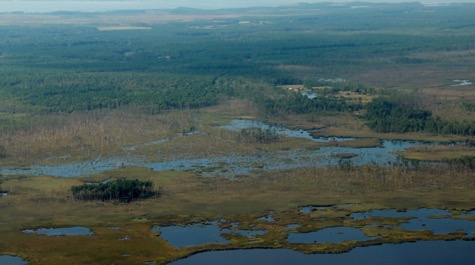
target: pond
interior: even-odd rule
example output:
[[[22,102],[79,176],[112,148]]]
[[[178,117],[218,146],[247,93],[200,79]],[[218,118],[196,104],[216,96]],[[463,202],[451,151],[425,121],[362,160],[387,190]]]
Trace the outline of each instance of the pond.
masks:
[[[349,227],[331,227],[314,232],[302,233],[290,233],[287,240],[291,243],[296,243],[300,244],[305,243],[340,243],[346,241],[367,241],[373,239],[373,238],[366,236],[360,229]]]
[[[349,252],[340,254],[307,254],[285,249],[260,249],[238,250],[216,251],[204,252],[170,263],[170,265],[203,265],[216,264],[239,265],[253,265],[268,264],[279,265],[296,264],[303,265],[326,264],[338,264],[342,265],[347,264],[351,265],[358,264],[410,265],[428,264],[435,265],[457,264],[458,265],[472,265],[475,258],[475,241],[423,241],[421,242],[398,244],[390,244],[368,247],[356,248]]]
[[[0,264],[3,265],[21,265],[28,264],[28,262],[19,257],[15,256],[5,255],[0,255]]]
[[[167,171],[171,170],[186,171],[193,171],[206,176],[225,176],[232,177],[238,175],[247,175],[258,169],[270,171],[292,169],[302,167],[309,167],[337,165],[343,160],[338,155],[351,153],[357,156],[345,160],[349,163],[356,165],[375,164],[384,166],[401,162],[397,153],[413,146],[428,146],[441,145],[437,143],[412,142],[406,141],[381,141],[381,146],[367,148],[325,147],[315,150],[310,150],[303,148],[264,153],[259,155],[247,155],[239,156],[235,155],[175,160],[162,162],[144,162],[141,158],[132,156],[101,158],[91,161],[58,165],[33,165],[28,168],[12,168],[4,167],[0,168],[0,174],[31,175],[43,175],[59,177],[65,177],[86,176],[126,166],[139,166],[149,168],[155,171]],[[353,140],[353,138],[346,138],[332,137],[328,138],[314,137],[304,130],[293,130],[280,127],[275,129],[278,133],[289,137],[302,138],[318,142],[343,141]],[[273,128],[275,127],[258,121],[242,120],[233,120],[230,125],[223,127],[234,130],[256,126],[260,128]],[[224,165],[218,167],[214,165]]]
[[[151,231],[160,232],[160,237],[168,241],[173,247],[184,247],[208,244],[220,244],[229,243],[231,242],[222,236],[226,234],[240,235],[246,237],[254,237],[264,235],[268,231],[260,230],[239,230],[223,229],[219,228],[217,220],[216,221],[203,224],[193,224],[185,226],[153,226]]]
[[[229,241],[221,236],[222,230],[218,227],[216,221],[208,224],[196,224],[185,226],[163,226],[165,227],[156,226],[152,227],[152,231],[160,232],[160,237],[168,241],[172,246],[177,247],[183,247],[192,246],[215,243],[229,243]]]
[[[453,218],[452,214],[446,210],[421,208],[421,209],[404,211],[388,210],[375,210],[359,213],[354,213],[349,216],[357,220],[376,217],[389,218],[396,218],[409,217],[410,219],[405,221],[399,225],[399,227],[408,230],[430,230],[435,234],[445,234],[457,232],[462,232],[467,234],[467,236],[472,236],[475,232],[475,220],[466,220]]]
[[[94,234],[90,229],[86,227],[76,226],[74,227],[52,228],[41,228],[33,230],[31,229],[22,230],[23,233],[33,233],[41,235],[54,236],[76,236],[85,235],[89,236]]]

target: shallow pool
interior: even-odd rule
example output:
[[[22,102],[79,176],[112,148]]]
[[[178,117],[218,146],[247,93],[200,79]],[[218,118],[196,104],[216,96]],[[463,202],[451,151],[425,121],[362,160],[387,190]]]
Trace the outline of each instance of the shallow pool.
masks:
[[[41,228],[33,230],[32,229],[28,229],[21,231],[24,233],[33,233],[42,235],[53,236],[68,236],[93,235],[94,233],[88,228],[86,227],[77,226],[73,227],[53,228]]]
[[[0,264],[3,265],[21,265],[28,264],[28,262],[19,257],[15,256],[5,255],[0,255]]]
[[[219,228],[217,220],[216,221],[203,224],[194,224],[183,226],[153,226],[152,231],[160,232],[160,237],[168,241],[173,247],[181,247],[194,246],[208,244],[223,244],[231,242],[222,236],[225,234],[238,235],[246,237],[254,237],[266,234],[268,232],[264,230],[241,230],[223,229]]]
[[[465,220],[452,218],[452,215],[449,211],[437,209],[431,209],[423,208],[421,209],[404,211],[388,210],[373,210],[365,212],[351,214],[350,217],[358,220],[377,217],[386,218],[399,218],[406,217],[411,219],[403,221],[399,227],[408,230],[430,230],[435,234],[447,234],[457,232],[463,232],[470,236],[475,233],[475,220]]]
[[[366,236],[360,229],[349,227],[330,227],[318,231],[305,233],[290,233],[287,240],[291,243],[340,243],[346,241],[365,241],[373,239],[373,238]]]

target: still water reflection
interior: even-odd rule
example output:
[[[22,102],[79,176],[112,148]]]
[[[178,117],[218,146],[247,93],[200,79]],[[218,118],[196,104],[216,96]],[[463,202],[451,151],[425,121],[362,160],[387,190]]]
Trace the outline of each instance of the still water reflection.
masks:
[[[389,210],[373,210],[365,212],[351,214],[350,217],[351,217],[357,220],[376,217],[389,218],[399,218],[406,217],[410,219],[403,222],[399,227],[408,230],[430,230],[435,234],[445,234],[457,232],[467,233],[468,236],[475,234],[475,220],[466,220],[453,218],[452,214],[448,211],[439,209],[433,209],[423,208],[421,209],[403,211],[399,211],[391,209]],[[470,211],[466,214],[472,213]]]
[[[24,230],[21,232],[26,233],[33,233],[42,235],[53,236],[71,236],[88,235],[92,235],[94,234],[89,228],[85,227],[76,226],[74,227],[52,228],[40,228],[35,230],[29,229]]]
[[[287,240],[291,243],[339,243],[345,241],[365,241],[373,239],[365,235],[360,229],[349,227],[331,227],[314,232],[302,233],[290,233]]]
[[[441,265],[451,264],[464,265],[472,265],[475,258],[475,241],[423,241],[425,242],[408,243],[395,245],[389,244],[369,247],[357,248],[347,253],[337,254],[314,254],[310,255],[285,249],[261,249],[241,250],[215,251],[200,253],[184,259],[171,263],[171,265],[203,265],[216,264],[239,265],[260,265],[264,264],[281,265],[295,264],[304,265],[327,264],[353,265],[357,264],[366,265],[418,265],[422,264]]]

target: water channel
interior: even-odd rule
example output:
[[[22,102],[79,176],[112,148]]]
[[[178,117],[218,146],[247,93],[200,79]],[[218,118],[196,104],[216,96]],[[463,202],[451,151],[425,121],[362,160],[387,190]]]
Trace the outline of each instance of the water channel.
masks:
[[[435,143],[383,140],[380,147],[360,148],[334,147],[334,146],[325,147],[315,150],[300,148],[256,155],[239,156],[235,155],[210,157],[156,162],[146,162],[137,157],[130,156],[106,158],[98,158],[93,161],[55,165],[33,165],[27,168],[12,168],[4,167],[0,170],[0,174],[33,175],[43,175],[59,177],[66,177],[85,176],[126,166],[141,166],[157,171],[179,170],[177,171],[190,170],[195,171],[203,175],[214,176],[219,175],[224,176],[246,175],[257,169],[266,170],[279,170],[306,167],[337,165],[342,159],[335,156],[349,153],[357,155],[350,159],[351,163],[355,165],[373,164],[384,165],[398,163],[399,159],[397,153],[413,146],[428,146],[441,144]],[[275,130],[275,132],[286,137],[301,138],[317,142],[338,142],[355,140],[351,138],[327,137],[314,137],[306,130],[293,130],[278,126],[269,125],[258,121],[246,120],[233,120],[230,124],[221,128],[236,131],[247,128],[258,128]],[[160,144],[166,140],[161,139],[147,144]],[[214,165],[221,165],[219,168]]]

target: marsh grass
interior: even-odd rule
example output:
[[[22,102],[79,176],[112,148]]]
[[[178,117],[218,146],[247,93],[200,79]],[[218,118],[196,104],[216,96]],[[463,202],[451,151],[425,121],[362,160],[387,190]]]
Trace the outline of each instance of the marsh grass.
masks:
[[[406,159],[414,160],[427,161],[441,161],[453,159],[458,159],[467,156],[475,156],[475,148],[467,146],[428,146],[426,147],[412,147],[408,149],[401,153],[402,157]]]
[[[442,165],[427,167],[383,167],[350,165],[349,167],[304,168],[281,171],[256,171],[249,176],[236,176],[232,178],[205,178],[190,172],[156,172],[141,167],[127,167],[82,178],[63,179],[41,176],[0,176],[1,189],[9,192],[9,196],[0,198],[0,252],[20,255],[35,264],[141,264],[151,260],[160,264],[201,251],[228,248],[247,248],[258,247],[291,248],[307,253],[338,253],[359,246],[420,240],[461,239],[462,234],[434,235],[427,231],[408,231],[383,227],[364,227],[368,221],[354,221],[347,217],[353,212],[375,209],[414,209],[422,207],[466,210],[475,208],[475,172]],[[35,164],[52,164],[120,155],[139,155],[152,160],[264,153],[299,148],[316,149],[324,145],[305,140],[281,139],[271,144],[237,142],[235,133],[218,128],[232,119],[241,118],[264,120],[292,128],[317,129],[320,136],[344,136],[360,138],[354,141],[330,144],[351,147],[369,147],[379,145],[379,139],[395,139],[433,141],[466,140],[461,137],[420,133],[400,134],[382,134],[371,131],[359,117],[360,113],[343,113],[329,112],[306,115],[264,115],[252,101],[231,100],[214,107],[195,110],[176,110],[153,114],[131,107],[123,109],[66,113],[36,113],[11,98],[1,98],[0,117],[2,129],[0,136],[1,156],[0,164],[24,166]],[[445,50],[404,49],[402,59],[421,60],[420,64],[397,63],[400,56],[397,52],[337,65],[317,65],[296,63],[280,62],[265,67],[276,67],[284,75],[305,79],[319,74],[331,78],[337,76],[366,85],[408,91],[419,89],[422,106],[446,120],[475,120],[473,113],[461,109],[461,102],[475,102],[474,87],[451,87],[453,79],[475,80],[473,46],[458,48],[450,42]],[[239,229],[254,228],[270,231],[265,235],[252,239],[232,236],[230,245],[209,245],[178,249],[171,246],[149,229],[155,224],[185,224],[220,219],[239,222]],[[69,191],[71,187],[86,182],[97,182],[116,177],[123,177],[151,181],[163,191],[162,197],[136,201],[129,204],[74,200]],[[363,227],[367,235],[381,235],[380,239],[369,242],[345,242],[341,244],[290,244],[285,241],[288,231],[283,226],[296,223],[300,225],[295,231],[306,232],[331,226]],[[166,21],[236,18],[243,14],[211,15],[165,14],[98,14],[91,19],[96,22],[106,20],[111,21],[109,26]],[[28,14],[4,14],[0,19],[1,25],[83,23],[92,17]],[[88,226],[94,231],[95,236],[53,237],[21,233],[21,229],[43,227],[60,227],[74,225]],[[412,35],[420,37],[421,28],[390,29],[330,32],[342,36],[360,34]],[[241,79],[230,80],[225,76],[216,79],[217,87],[252,87],[255,91],[272,84]],[[457,156],[473,150],[440,149],[436,150],[409,150],[418,156],[433,159],[445,156]],[[422,34],[447,34],[473,36],[473,29],[444,28],[443,32],[429,29]],[[303,214],[298,210],[302,205],[335,204],[335,208]],[[373,98],[349,93],[341,96],[366,102]],[[181,137],[176,135],[193,127],[200,133]],[[276,221],[268,222],[258,219],[271,211]],[[164,138],[172,138],[161,144],[143,145]],[[124,149],[135,145],[140,146],[131,152]],[[390,220],[379,220],[383,223],[395,222]],[[226,165],[215,165],[224,169]]]
[[[378,208],[414,209],[422,207],[432,208],[469,209],[473,208],[475,180],[473,172],[444,168],[384,168],[372,166],[353,167],[349,172],[338,167],[322,168],[309,168],[272,172],[264,172],[252,177],[230,179],[201,177],[189,172],[155,172],[146,168],[128,167],[101,173],[90,177],[65,179],[48,177],[30,177],[2,176],[2,189],[10,191],[11,195],[0,199],[1,216],[0,223],[2,251],[18,254],[37,264],[48,264],[59,262],[74,264],[113,262],[119,264],[142,263],[148,260],[155,260],[160,263],[207,249],[264,247],[284,247],[306,252],[337,252],[346,251],[363,243],[326,244],[305,246],[290,244],[285,241],[288,230],[284,229],[285,225],[296,223],[302,225],[296,230],[301,232],[312,231],[326,227],[339,226],[361,227],[367,223],[363,221],[355,221],[347,217],[350,213]],[[222,218],[234,222],[239,222],[239,229],[262,229],[270,231],[265,235],[252,239],[233,237],[231,245],[209,245],[180,249],[174,248],[149,230],[153,224],[185,224],[207,220],[216,220]],[[106,180],[114,177],[123,177],[151,181],[163,191],[162,197],[127,203],[80,201],[73,199],[69,191],[70,187],[85,182]],[[20,230],[42,227],[58,227],[75,225],[86,226],[94,231],[94,236],[62,237],[51,237],[21,233]],[[449,238],[424,233],[372,228],[368,234],[378,233],[385,235],[379,242],[402,242],[410,240],[429,240]],[[305,215],[298,210],[301,205],[332,204],[336,206],[323,211],[315,211]],[[271,213],[275,221],[269,223],[258,218]],[[462,235],[451,235],[453,239]],[[131,256],[122,257],[126,253]]]
[[[320,115],[290,115],[276,119],[269,119],[270,122],[282,124],[286,127],[291,128],[304,129],[310,131],[314,137],[350,137],[359,138],[358,142],[363,140],[368,141],[377,141],[374,139],[404,140],[439,142],[464,141],[468,139],[473,139],[473,137],[468,137],[453,135],[438,135],[430,133],[419,132],[413,133],[379,133],[372,130],[366,125],[366,121],[358,114],[354,113],[331,112]],[[368,143],[370,147],[375,144]]]
[[[28,119],[27,126],[19,127],[11,131],[4,132],[0,136],[0,144],[4,147],[6,156],[1,162],[5,164],[55,163],[88,159],[93,159],[98,156],[108,156],[124,154],[123,147],[129,146],[168,137],[193,126],[193,113],[185,111],[155,115],[145,114],[133,109],[118,110],[64,114],[34,115]]]

